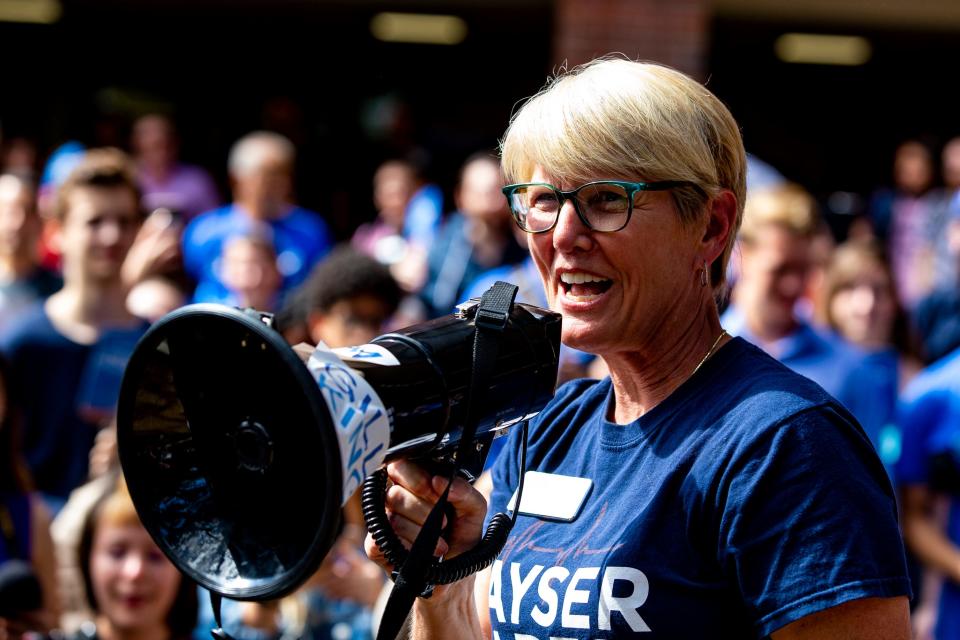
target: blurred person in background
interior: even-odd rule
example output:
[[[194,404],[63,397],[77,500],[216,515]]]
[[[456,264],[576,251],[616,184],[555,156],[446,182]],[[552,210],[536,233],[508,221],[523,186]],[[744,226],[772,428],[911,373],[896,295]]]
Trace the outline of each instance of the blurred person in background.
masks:
[[[935,155],[928,144],[920,140],[907,140],[898,146],[894,156],[893,187],[881,190],[873,195],[867,210],[873,232],[888,249],[901,304],[909,311],[913,310],[917,303],[937,286],[939,275],[936,271],[936,257],[938,240],[943,232],[946,219],[945,197],[942,191],[935,188],[936,174]]]
[[[344,528],[319,570],[297,593],[285,599],[267,603],[235,603],[224,601],[222,608],[224,629],[237,640],[278,638],[366,640],[371,637],[371,610],[385,582],[385,574],[361,551],[366,530],[357,493],[344,505]],[[294,296],[301,307],[297,312],[310,342],[336,348],[366,344],[382,333],[385,326],[397,308],[403,293],[386,266],[349,246],[338,246],[318,265]],[[213,623],[212,610],[202,602],[202,617],[195,635],[198,640],[205,640]],[[286,332],[282,321],[278,321],[280,330]]]
[[[34,479],[55,514],[72,490],[86,480],[88,473],[88,457],[97,432],[112,422],[123,370],[133,347],[147,326],[125,308],[128,289],[121,277],[122,268],[142,223],[138,191],[128,156],[113,148],[89,151],[60,188],[51,238],[62,256],[64,287],[45,301],[29,308],[0,337],[0,349],[10,359],[15,394],[22,404],[24,420],[24,453]]]
[[[430,153],[422,147],[415,147],[406,156],[410,165],[414,168],[415,182],[416,188],[408,205],[404,225],[404,236],[417,246],[427,250],[435,240],[440,229],[443,217],[443,192],[440,186],[427,179],[428,170],[431,163]]]
[[[400,303],[402,291],[388,270],[382,264],[348,247],[338,247],[314,270],[304,287],[306,303],[306,322],[311,340],[314,344],[324,343],[331,348],[366,344],[383,332]]]
[[[864,404],[858,419],[889,470],[900,454],[901,436],[892,422],[894,409],[900,392],[919,371],[922,366],[905,312],[899,304],[889,263],[882,247],[877,241],[867,238],[849,240],[837,248],[827,268],[822,295],[822,307],[825,323],[840,336],[866,353],[866,364],[878,388],[871,404]]]
[[[330,249],[331,237],[327,226],[320,214],[292,205],[295,150],[289,140],[278,134],[260,131],[249,134],[236,142],[230,151],[228,163],[234,200],[232,204],[202,214],[190,222],[184,231],[183,248],[184,263],[188,273],[197,283],[193,298],[194,302],[223,302],[229,299],[230,293],[222,279],[221,263],[225,240],[234,234],[261,224],[267,224],[272,232],[278,267],[282,276],[281,298],[305,280],[312,268]]]
[[[50,238],[53,228],[45,223],[56,219],[56,201],[58,189],[66,180],[73,168],[80,162],[86,151],[86,147],[75,139],[59,145],[48,157],[41,174],[37,195],[37,205],[40,216],[44,223],[40,244],[40,259],[43,266],[54,271],[60,271],[60,254]]]
[[[186,298],[181,250],[182,223],[173,212],[165,208],[159,208],[152,211],[143,222],[122,266],[121,278],[128,291],[127,304],[131,313],[145,319],[155,319],[171,308],[182,305]]]
[[[205,170],[197,166],[179,163],[179,141],[172,119],[160,114],[150,114],[138,118],[132,126],[131,147],[138,171],[137,177],[141,188],[143,209],[149,211],[162,207],[175,211],[188,221],[200,213],[216,208],[221,202],[212,178]]]
[[[427,279],[420,296],[427,308],[428,317],[436,317],[453,312],[455,305],[463,301],[468,286],[483,272],[502,265],[522,263],[526,258],[526,253],[515,241],[512,231],[514,224],[501,190],[504,185],[499,162],[496,158],[486,153],[478,153],[468,158],[461,170],[459,184],[455,193],[457,211],[448,217],[428,255],[428,270]]]
[[[811,264],[811,242],[818,227],[817,205],[813,198],[799,186],[791,184],[749,195],[747,200],[738,239],[741,263],[739,277],[732,292],[731,304],[723,315],[722,322],[731,335],[742,337],[755,344],[793,370],[815,381],[860,419],[871,416],[876,391],[873,381],[867,375],[863,355],[840,338],[819,332],[797,313],[798,303],[806,292]]]
[[[960,214],[960,135],[947,141],[941,152],[941,173],[943,181],[943,189],[940,207],[944,210],[941,230],[945,231],[936,235],[935,258],[934,268],[936,273],[934,286],[936,290],[952,290],[960,284]]]
[[[950,139],[943,149],[943,175],[948,197],[946,228],[939,238],[938,253],[940,272],[953,275],[947,281],[918,303],[913,315],[915,324],[922,343],[926,362],[931,363],[948,354],[960,346],[960,280],[957,276],[960,272],[960,137]]]
[[[105,494],[97,501],[84,520],[78,551],[78,563],[93,620],[81,625],[71,640],[176,640],[189,638],[197,619],[196,587],[179,573],[156,545],[141,523],[124,482],[114,478]]]
[[[44,632],[57,626],[59,610],[57,594],[54,552],[50,532],[50,515],[41,498],[33,492],[32,482],[20,451],[16,400],[11,394],[10,373],[6,360],[0,355],[0,638],[7,634],[15,637],[26,630]]]
[[[902,436],[902,450],[895,468],[895,476],[900,489],[900,507],[904,539],[909,549],[919,558],[934,577],[942,576],[934,634],[935,640],[953,640],[960,637],[960,511],[957,500],[960,490],[960,350],[956,350],[940,359],[917,375],[904,391],[898,404],[895,419]],[[925,590],[929,587],[929,581],[924,581]]]
[[[220,266],[222,280],[231,295],[223,302],[240,308],[252,308],[259,311],[272,312],[277,307],[282,278],[278,269],[271,230],[267,225],[261,225],[230,236],[225,242]]]
[[[8,323],[25,308],[47,297],[62,287],[62,280],[59,275],[39,265],[38,244],[41,228],[41,221],[38,215],[35,185],[25,176],[7,173],[0,175],[0,334]]]
[[[7,173],[14,173],[33,177],[37,168],[38,154],[36,145],[32,140],[22,137],[13,137],[5,141],[0,134],[0,150],[2,150],[2,158],[0,158],[0,170]]]
[[[373,177],[373,198],[378,217],[372,222],[359,225],[350,242],[355,248],[389,266],[394,276],[407,292],[416,292],[423,286],[426,276],[426,263],[429,244],[408,234],[406,222],[409,208],[417,188],[416,170],[412,164],[404,160],[388,160],[379,166]]]

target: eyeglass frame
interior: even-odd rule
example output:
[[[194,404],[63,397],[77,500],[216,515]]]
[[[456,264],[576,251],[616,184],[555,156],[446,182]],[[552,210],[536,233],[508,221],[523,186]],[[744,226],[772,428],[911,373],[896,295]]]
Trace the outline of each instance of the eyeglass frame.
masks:
[[[615,233],[626,227],[632,216],[634,198],[637,192],[648,191],[662,191],[685,186],[689,186],[701,190],[698,184],[688,181],[675,181],[635,182],[612,180],[599,180],[586,183],[572,190],[564,191],[548,183],[517,183],[504,186],[501,190],[508,202],[508,206],[516,224],[526,233],[537,234],[549,232],[555,228],[565,202],[569,200],[573,202],[575,212],[583,224],[589,229],[598,233]],[[596,229],[587,219],[580,209],[579,200],[576,196],[582,189],[597,185],[615,185],[621,187],[626,191],[628,206],[625,221],[620,227],[610,230],[604,230]],[[558,198],[558,208],[553,223],[545,229],[536,231],[526,229],[521,223],[512,205],[512,195],[519,187],[533,187],[535,186],[546,187],[553,191]]]

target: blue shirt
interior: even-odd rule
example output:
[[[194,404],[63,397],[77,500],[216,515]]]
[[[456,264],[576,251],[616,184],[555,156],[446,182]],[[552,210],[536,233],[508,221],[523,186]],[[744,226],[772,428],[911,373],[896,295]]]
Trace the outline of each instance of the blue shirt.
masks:
[[[791,334],[775,342],[772,355],[792,370],[814,381],[841,403],[864,425],[875,419],[875,402],[889,402],[883,389],[885,384],[873,375],[874,369],[867,360],[864,353],[835,335],[819,332],[805,322],[799,321],[797,329]],[[721,323],[729,334],[742,337],[749,342],[761,344],[748,330],[745,318],[735,306],[731,305],[721,318]]]
[[[268,225],[272,233],[278,268],[283,278],[281,293],[287,293],[305,280],[313,267],[330,249],[332,242],[328,227],[319,214],[299,207],[292,207],[282,216],[272,220],[254,221],[234,203],[200,215],[190,222],[184,230],[183,243],[184,267],[197,283],[193,301],[233,304],[232,295],[221,279],[221,258],[226,240],[262,224]]]
[[[591,479],[594,486],[573,522],[561,522],[521,515],[491,573],[490,614],[496,638],[612,638],[681,639],[764,637],[799,618],[857,598],[908,595],[909,587],[892,488],[872,446],[850,415],[821,389],[740,339],[729,342],[666,399],[631,424],[619,425],[606,420],[612,391],[610,381],[577,380],[561,387],[553,401],[530,424],[527,469]],[[490,513],[503,512],[517,484],[519,433],[516,429],[495,468]]]
[[[78,344],[64,336],[53,326],[42,305],[38,303],[27,311],[0,336],[0,349],[9,360],[11,369],[11,385],[23,411],[23,452],[36,485],[55,512],[72,490],[87,480],[89,454],[96,433],[113,415],[126,362],[148,325],[144,323],[129,329],[104,330],[94,345]]]
[[[938,490],[953,494],[960,492],[960,485],[956,482],[960,469],[960,350],[956,350],[923,371],[904,390],[896,412],[896,421],[902,431],[902,452],[895,469],[897,481],[903,485],[928,485]],[[939,640],[960,638],[960,585],[945,579],[941,593],[936,635]],[[954,544],[960,546],[960,516],[955,499],[951,499],[946,535]]]

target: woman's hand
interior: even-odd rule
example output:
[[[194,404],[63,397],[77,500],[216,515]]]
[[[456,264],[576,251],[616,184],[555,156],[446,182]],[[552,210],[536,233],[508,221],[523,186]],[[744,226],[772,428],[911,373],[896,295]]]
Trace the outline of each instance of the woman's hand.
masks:
[[[387,514],[394,530],[406,548],[410,548],[432,508],[445,490],[447,482],[445,477],[434,476],[417,465],[400,459],[387,465],[387,474],[393,485],[388,488],[386,499]],[[473,596],[474,577],[470,577],[459,582],[435,588],[430,599],[418,599],[413,612],[413,638],[448,638],[452,623],[462,638],[482,637]],[[450,488],[448,500],[454,511],[454,522],[443,522],[447,536],[439,540],[435,554],[453,557],[473,548],[480,540],[487,506],[483,496],[459,476]],[[389,572],[393,569],[369,534],[365,542],[366,552],[371,559]]]
[[[447,478],[439,476],[433,476],[421,467],[406,460],[398,460],[388,464],[386,470],[392,485],[387,489],[386,500],[387,514],[394,530],[404,545],[409,550],[431,510],[446,488]],[[454,557],[474,547],[482,536],[482,526],[486,513],[486,503],[482,495],[463,479],[457,476],[450,490],[448,500],[455,513],[454,522],[443,521],[447,537],[439,540],[435,555]],[[393,570],[369,534],[364,542],[368,556],[389,572]]]

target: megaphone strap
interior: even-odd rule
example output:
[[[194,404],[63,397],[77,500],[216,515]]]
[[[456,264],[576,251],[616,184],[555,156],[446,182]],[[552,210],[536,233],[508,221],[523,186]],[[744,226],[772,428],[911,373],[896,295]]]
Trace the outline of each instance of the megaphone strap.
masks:
[[[395,575],[395,584],[387,602],[376,640],[393,640],[400,631],[417,596],[428,596],[433,590],[427,585],[453,582],[490,565],[502,549],[516,516],[512,520],[504,514],[496,514],[484,538],[476,548],[458,557],[459,562],[449,568],[460,569],[451,572],[441,571],[439,575],[430,575],[431,569],[438,566],[432,555],[439,539],[450,487],[473,442],[478,421],[477,410],[483,403],[490,378],[493,372],[499,347],[499,337],[506,326],[518,287],[498,280],[482,297],[474,319],[475,328],[472,369],[465,422],[446,489],[431,511],[405,559],[400,563],[393,563],[400,568]],[[393,543],[380,547],[391,561],[401,555]],[[376,532],[370,528],[379,546],[378,533],[383,538],[384,530]],[[367,492],[364,486],[365,514]],[[428,576],[443,579],[430,581]],[[385,488],[385,473],[381,472],[383,480]],[[389,553],[384,546],[392,547]]]

